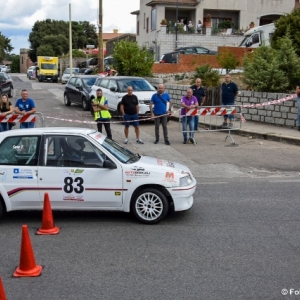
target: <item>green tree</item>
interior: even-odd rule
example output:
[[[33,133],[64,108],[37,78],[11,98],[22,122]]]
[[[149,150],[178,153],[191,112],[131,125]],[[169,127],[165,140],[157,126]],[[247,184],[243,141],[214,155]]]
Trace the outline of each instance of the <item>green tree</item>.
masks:
[[[300,64],[300,60],[297,55],[292,41],[288,35],[286,35],[283,37],[278,39],[278,43],[279,47],[277,51],[277,58],[279,65],[279,69],[283,71],[285,74],[288,80],[289,84],[287,88],[289,89],[287,90],[293,90],[297,84],[299,80],[300,76],[300,70],[299,66]]]
[[[114,51],[113,55],[115,60],[115,66],[117,70],[119,75],[132,76],[146,76],[152,74],[152,67],[154,62],[153,55],[148,52],[148,50],[139,48],[137,42],[125,41],[123,40],[116,44],[115,45]]]
[[[37,56],[55,56],[55,53],[51,45],[45,44],[46,45],[42,45],[38,47],[37,52]]]
[[[228,73],[232,70],[236,69],[236,68],[239,64],[239,62],[237,58],[235,57],[233,53],[229,51],[226,51],[217,55],[217,59],[219,63],[223,69],[226,69],[226,73]]]
[[[279,39],[290,33],[290,37],[293,45],[296,50],[297,55],[300,55],[300,9],[294,9],[292,13],[281,16],[275,23],[276,28],[274,32],[272,37],[271,42],[272,47],[278,49],[280,46]]]
[[[278,55],[276,50],[268,46],[262,45],[261,47],[257,48],[254,52],[249,54],[244,57],[244,79],[245,83],[251,86],[254,90],[264,92],[283,92],[288,88],[289,84],[288,79],[284,71],[280,69],[280,64],[278,60]]]
[[[2,62],[6,55],[14,49],[11,45],[11,40],[6,37],[0,33],[0,62]]]
[[[37,61],[37,52],[38,48],[42,45],[50,45],[55,53],[56,56],[59,56],[63,54],[68,52],[69,46],[69,22],[46,19],[47,20],[41,21],[36,21],[33,26],[32,30],[29,35],[29,39],[30,47],[29,56],[32,61]],[[97,48],[98,42],[97,35],[96,26],[86,21],[81,22],[72,22],[72,49],[78,49],[85,48],[87,44],[94,44]]]
[[[201,77],[202,83],[205,87],[214,87],[219,85],[220,76],[218,71],[217,70],[213,70],[211,66],[208,64],[204,65],[203,65],[196,68],[195,74],[192,79],[191,84],[194,84],[196,79]]]
[[[51,45],[52,48],[55,54],[54,56],[59,56],[68,52],[69,50],[69,42],[67,38],[64,35],[60,34],[58,35],[48,35],[43,38],[42,41],[41,45]]]
[[[12,61],[11,66],[11,72],[14,73],[19,73],[20,71],[20,55],[15,55],[11,56],[10,60]]]

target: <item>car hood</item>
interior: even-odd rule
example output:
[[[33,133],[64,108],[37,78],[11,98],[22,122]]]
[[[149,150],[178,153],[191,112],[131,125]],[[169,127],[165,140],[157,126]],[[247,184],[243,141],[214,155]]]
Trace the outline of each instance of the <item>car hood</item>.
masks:
[[[187,166],[174,162],[157,158],[150,157],[146,156],[142,156],[138,163],[139,165],[144,164],[148,166],[151,165],[151,167],[155,169],[160,168],[158,169],[165,170],[170,172],[183,173],[188,173],[192,175],[191,171],[190,170]]]
[[[157,92],[155,91],[134,91],[133,94],[137,96],[138,100],[151,100],[152,95]],[[120,93],[120,97],[121,95],[122,97],[127,94],[125,91],[124,93]]]

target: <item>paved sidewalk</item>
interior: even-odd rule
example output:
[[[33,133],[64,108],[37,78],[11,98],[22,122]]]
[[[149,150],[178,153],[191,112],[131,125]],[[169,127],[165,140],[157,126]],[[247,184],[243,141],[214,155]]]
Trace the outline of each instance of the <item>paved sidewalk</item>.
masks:
[[[283,142],[291,144],[300,145],[300,131],[296,130],[299,128],[291,128],[280,126],[269,124],[254,122],[246,120],[246,123],[241,123],[241,130],[232,130],[230,134],[235,134],[245,136],[251,136],[254,138],[259,138],[263,139],[268,140]],[[178,110],[179,109],[175,108],[176,111],[172,118],[178,120]],[[201,117],[200,119],[200,125],[208,125],[210,124],[201,123]],[[218,124],[222,124],[222,118],[220,118],[220,122]]]

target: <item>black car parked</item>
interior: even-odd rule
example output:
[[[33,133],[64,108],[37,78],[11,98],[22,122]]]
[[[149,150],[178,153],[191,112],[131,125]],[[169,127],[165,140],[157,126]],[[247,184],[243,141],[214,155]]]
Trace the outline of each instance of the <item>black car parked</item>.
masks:
[[[188,51],[192,53],[199,54],[205,54],[216,55],[219,53],[216,51],[207,49],[207,48],[199,46],[190,46],[186,47],[181,47],[174,50],[177,51]]]
[[[179,50],[168,53],[163,54],[161,57],[159,62],[162,63],[178,63],[178,54],[195,54],[195,53],[188,50],[181,49],[183,50]]]
[[[5,72],[0,72],[0,95],[2,94],[6,94],[11,98],[13,95],[13,82],[9,75]]]
[[[97,75],[75,75],[70,78],[65,87],[64,96],[64,103],[66,106],[70,106],[72,102],[73,103],[81,104],[83,109],[83,110],[87,111],[90,109],[89,98],[89,94],[93,85],[98,77]]]

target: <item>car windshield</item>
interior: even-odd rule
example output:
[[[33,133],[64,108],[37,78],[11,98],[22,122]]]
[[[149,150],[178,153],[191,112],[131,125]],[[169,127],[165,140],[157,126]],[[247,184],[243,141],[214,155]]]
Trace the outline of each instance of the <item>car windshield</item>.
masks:
[[[127,78],[129,79],[124,79],[118,80],[119,90],[122,92],[127,92],[127,87],[130,86],[133,88],[133,92],[146,91],[156,91],[154,87],[146,80],[145,79],[141,79],[135,78],[137,79],[131,78]]]
[[[94,84],[97,78],[98,77],[93,77],[95,78],[84,78],[82,79],[84,83],[87,87],[92,87]]]
[[[79,69],[77,68],[74,69],[73,67],[72,72],[73,73],[78,73],[79,71]],[[70,74],[70,69],[69,68],[65,70],[64,73],[65,74]]]
[[[56,64],[46,63],[42,63],[41,65],[41,69],[42,69],[46,70],[44,69],[51,70],[55,70],[57,69],[57,65]]]
[[[96,142],[100,144],[110,153],[117,159],[121,162],[124,163],[131,163],[135,162],[139,160],[140,156],[133,153],[129,150],[112,140],[107,138],[103,139],[104,136],[98,133],[96,134],[94,133],[90,135]]]

